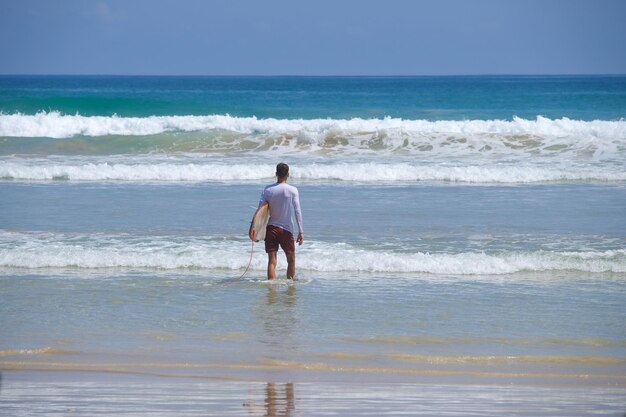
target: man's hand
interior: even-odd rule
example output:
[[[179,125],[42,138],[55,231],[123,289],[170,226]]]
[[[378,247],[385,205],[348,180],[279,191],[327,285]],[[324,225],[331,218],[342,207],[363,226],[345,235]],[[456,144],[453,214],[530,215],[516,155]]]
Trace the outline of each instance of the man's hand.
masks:
[[[301,246],[304,240],[304,237],[303,233],[300,232],[297,237],[296,241],[300,247],[300,244]]]

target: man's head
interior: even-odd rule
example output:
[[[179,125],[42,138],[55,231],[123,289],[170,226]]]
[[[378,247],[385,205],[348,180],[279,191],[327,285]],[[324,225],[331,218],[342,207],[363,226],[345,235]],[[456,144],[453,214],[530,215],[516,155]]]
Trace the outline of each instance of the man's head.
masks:
[[[277,165],[276,170],[276,175],[278,179],[283,179],[288,177],[289,175],[289,167],[286,163],[282,163],[282,162]]]

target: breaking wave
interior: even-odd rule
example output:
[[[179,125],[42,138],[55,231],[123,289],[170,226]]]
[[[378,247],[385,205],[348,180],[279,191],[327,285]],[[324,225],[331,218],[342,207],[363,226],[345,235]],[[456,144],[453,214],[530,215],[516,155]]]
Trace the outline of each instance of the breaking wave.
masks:
[[[371,132],[391,130],[420,133],[444,133],[469,135],[486,133],[506,135],[562,136],[621,138],[626,137],[626,121],[586,121],[572,120],[568,118],[554,119],[539,117],[534,121],[515,117],[511,120],[477,120],[447,121],[409,120],[389,117],[382,119],[283,119],[247,117],[234,117],[227,115],[185,116],[157,116],[139,117],[66,115],[54,112],[41,112],[34,115],[14,114],[0,114],[0,136],[11,137],[37,137],[66,138],[75,136],[142,135],[154,135],[166,132],[187,132],[218,129],[247,134],[260,132],[267,133],[304,132],[324,134],[330,132],[344,131],[349,132]]]
[[[0,267],[8,268],[33,269],[49,268],[149,270],[182,270],[215,269],[237,271],[244,269],[248,261],[249,243],[246,239],[230,238],[135,237],[127,235],[77,235],[72,236],[49,233],[21,233],[5,232],[0,235]],[[622,249],[599,251],[520,251],[441,253],[431,253],[406,249],[398,251],[367,249],[343,243],[329,243],[310,241],[298,251],[299,269],[322,272],[420,273],[455,275],[494,275],[524,272],[559,271],[577,271],[597,273],[626,273],[626,250]],[[251,268],[263,271],[266,266],[266,256],[254,256]]]
[[[305,163],[295,166],[291,175],[292,179],[303,181],[330,181],[370,183],[411,182],[490,183],[517,184],[551,182],[615,182],[626,181],[626,171],[608,166],[583,165],[579,166],[506,164],[484,165],[439,165],[412,163],[341,162],[333,164]],[[72,162],[46,159],[20,160],[12,159],[7,162],[0,160],[0,179],[26,181],[45,181],[58,180],[83,181],[160,182],[229,182],[268,181],[273,177],[274,165],[265,163],[219,163],[203,162],[197,159],[193,162],[156,160],[126,160],[114,163],[92,161]]]
[[[522,154],[534,156],[566,153],[581,157],[606,158],[626,152],[626,121],[584,121],[565,118],[551,119],[540,116],[533,120],[514,117],[510,120],[467,120],[447,121],[411,120],[389,117],[381,119],[261,119],[254,117],[233,117],[228,115],[131,117],[64,115],[58,112],[41,112],[34,115],[17,114],[0,114],[0,138],[46,138],[47,142],[34,144],[16,143],[13,139],[10,149],[12,153],[27,153],[35,148],[42,152],[78,153],[89,152],[109,154],[124,153],[172,152],[243,152],[280,150],[323,154],[378,153],[382,151],[411,154],[431,154],[444,156],[482,153],[493,154]],[[50,138],[70,140],[61,146]]]

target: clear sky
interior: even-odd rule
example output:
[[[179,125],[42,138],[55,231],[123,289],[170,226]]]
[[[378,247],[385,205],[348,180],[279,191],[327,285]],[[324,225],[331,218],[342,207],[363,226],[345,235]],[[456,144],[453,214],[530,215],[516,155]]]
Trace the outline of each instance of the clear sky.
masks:
[[[201,75],[446,75],[469,74],[626,74],[626,0],[253,0],[0,0],[0,74],[128,74]]]

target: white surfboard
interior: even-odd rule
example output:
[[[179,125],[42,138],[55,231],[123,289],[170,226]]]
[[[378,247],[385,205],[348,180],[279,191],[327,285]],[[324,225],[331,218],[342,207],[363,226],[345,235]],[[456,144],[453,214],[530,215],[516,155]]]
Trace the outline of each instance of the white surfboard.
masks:
[[[265,203],[258,207],[253,216],[250,226],[249,231],[249,235],[250,239],[256,242],[264,240],[266,232],[266,227],[269,220],[269,203]]]

